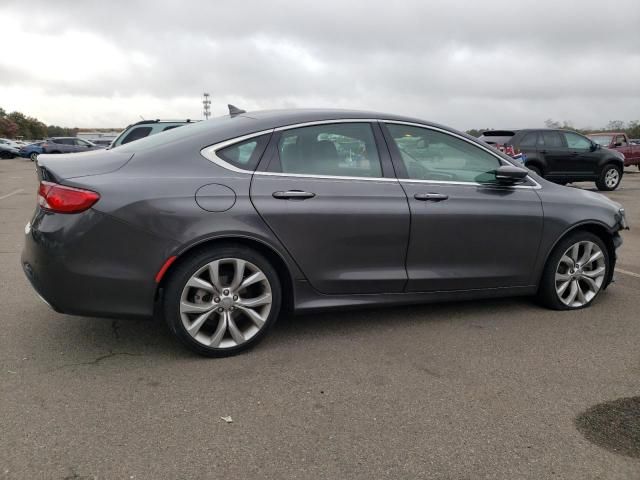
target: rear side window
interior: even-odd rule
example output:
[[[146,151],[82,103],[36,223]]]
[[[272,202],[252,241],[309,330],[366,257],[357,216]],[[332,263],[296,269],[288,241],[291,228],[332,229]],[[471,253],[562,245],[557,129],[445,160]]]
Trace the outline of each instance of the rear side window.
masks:
[[[546,147],[555,147],[557,148],[564,147],[564,144],[562,138],[558,132],[552,131],[544,131],[540,136],[541,145],[543,145]]]
[[[125,144],[142,138],[147,137],[150,133],[153,127],[137,127],[130,131],[122,141],[121,144]]]
[[[521,148],[522,147],[535,147],[537,142],[537,133],[535,132],[530,132],[532,133],[527,133],[522,139],[520,143]]]
[[[341,123],[337,124],[324,124],[287,130],[283,132],[278,143],[278,150],[280,165],[278,170],[284,173],[311,175],[357,177],[378,178],[382,176],[381,165],[371,126],[367,123]]]
[[[216,151],[216,155],[228,163],[238,168],[245,170],[255,170],[258,162],[267,144],[270,134],[267,134],[238,143]]]

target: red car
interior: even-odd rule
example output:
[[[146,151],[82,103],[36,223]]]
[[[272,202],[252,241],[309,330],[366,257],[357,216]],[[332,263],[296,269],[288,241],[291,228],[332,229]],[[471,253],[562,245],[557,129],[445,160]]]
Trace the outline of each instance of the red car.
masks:
[[[635,145],[630,141],[625,133],[619,132],[604,132],[600,133],[595,133],[587,135],[590,139],[599,144],[603,147],[615,150],[624,154],[625,157],[624,166],[636,165],[640,170],[640,145]]]

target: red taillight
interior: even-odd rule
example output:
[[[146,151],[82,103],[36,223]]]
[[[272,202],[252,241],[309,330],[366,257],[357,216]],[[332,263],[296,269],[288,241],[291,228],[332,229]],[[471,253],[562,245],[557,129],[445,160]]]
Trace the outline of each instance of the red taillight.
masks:
[[[92,191],[59,185],[54,183],[41,181],[38,192],[38,202],[41,207],[47,210],[58,213],[78,213],[86,210],[96,203],[101,196],[97,193]]]

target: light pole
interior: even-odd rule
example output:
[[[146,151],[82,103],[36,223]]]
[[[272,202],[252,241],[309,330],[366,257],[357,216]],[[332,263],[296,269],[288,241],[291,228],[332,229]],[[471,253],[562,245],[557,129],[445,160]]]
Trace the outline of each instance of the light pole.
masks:
[[[203,109],[203,113],[205,120],[208,120],[211,114],[210,109],[211,102],[209,93],[204,92],[203,97],[203,101],[202,99]]]

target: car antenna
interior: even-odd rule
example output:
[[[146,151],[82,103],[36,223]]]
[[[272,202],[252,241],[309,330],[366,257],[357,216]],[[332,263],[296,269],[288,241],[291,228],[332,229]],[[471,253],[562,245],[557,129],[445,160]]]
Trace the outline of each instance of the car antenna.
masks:
[[[142,121],[146,121],[145,120],[142,115],[139,115],[139,117],[140,117]]]
[[[246,113],[246,111],[235,106],[231,104],[228,104],[229,113],[230,117],[233,117],[240,114]]]

